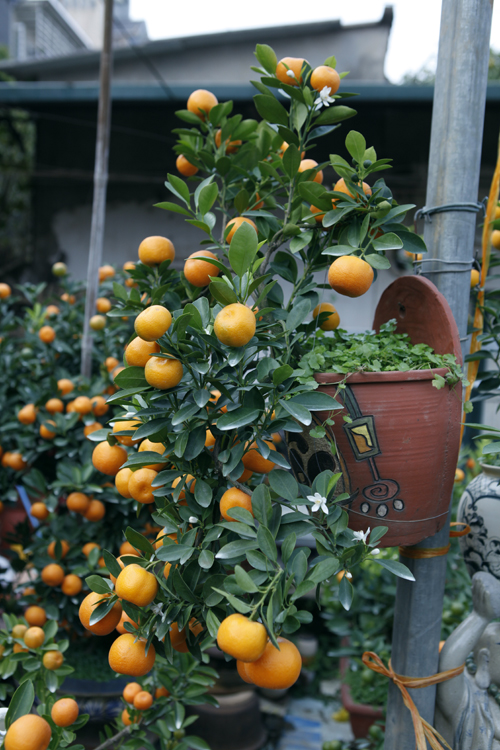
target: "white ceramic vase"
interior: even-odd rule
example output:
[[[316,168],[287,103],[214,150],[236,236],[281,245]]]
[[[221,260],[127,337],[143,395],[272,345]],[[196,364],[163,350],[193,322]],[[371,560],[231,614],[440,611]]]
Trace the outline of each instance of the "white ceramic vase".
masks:
[[[471,577],[478,571],[488,572],[500,580],[500,467],[485,464],[481,464],[482,473],[473,479],[464,491],[459,504],[457,516],[457,521],[468,524],[471,528],[471,533],[459,538],[460,547],[468,571]]]

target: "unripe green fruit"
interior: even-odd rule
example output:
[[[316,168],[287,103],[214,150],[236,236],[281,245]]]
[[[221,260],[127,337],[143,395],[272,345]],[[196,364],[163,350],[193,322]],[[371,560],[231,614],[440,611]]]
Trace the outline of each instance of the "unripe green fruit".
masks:
[[[66,264],[62,262],[56,262],[52,267],[52,273],[54,276],[61,277],[67,275],[68,270]]]
[[[89,324],[92,330],[103,330],[106,325],[106,318],[102,315],[95,315],[90,318]]]

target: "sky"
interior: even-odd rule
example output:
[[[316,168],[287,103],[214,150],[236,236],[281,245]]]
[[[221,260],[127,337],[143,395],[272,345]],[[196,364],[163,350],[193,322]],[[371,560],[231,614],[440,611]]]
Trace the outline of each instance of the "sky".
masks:
[[[166,38],[240,29],[338,19],[347,24],[381,20],[385,5],[392,5],[394,9],[394,19],[386,61],[386,76],[392,83],[399,83],[405,74],[417,72],[424,66],[435,68],[438,47],[441,6],[441,0],[315,0],[314,4],[292,0],[279,3],[275,0],[254,0],[250,3],[240,3],[236,0],[219,0],[215,3],[209,3],[205,0],[192,0],[174,3],[167,0],[130,0],[130,15],[134,20],[145,19],[150,39]],[[500,7],[497,2],[494,6],[491,42],[493,48],[500,51]]]

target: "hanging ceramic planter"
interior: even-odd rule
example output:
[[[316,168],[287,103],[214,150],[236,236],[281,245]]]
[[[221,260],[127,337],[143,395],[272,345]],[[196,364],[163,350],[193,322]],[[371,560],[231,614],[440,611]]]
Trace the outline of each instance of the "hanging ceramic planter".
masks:
[[[327,469],[342,473],[342,477],[337,486],[338,494],[347,493],[350,497],[342,503],[349,515],[349,527],[356,531],[383,525],[390,529],[380,542],[385,546],[412,545],[437,532],[445,523],[451,496],[459,449],[462,386],[435,388],[432,384],[435,375],[446,375],[446,368],[429,370],[357,373],[350,375],[331,373],[316,374],[319,390],[337,398],[344,408],[332,414],[336,424],[325,427],[336,446],[336,454],[332,454],[329,439],[313,439],[308,432],[287,435],[291,464],[297,479],[309,485],[317,474]],[[418,276],[399,278],[384,291],[376,311],[373,328],[378,332],[382,324],[392,319],[397,321],[396,333],[408,333],[413,344],[426,343],[438,354],[452,353],[461,361],[460,343],[457,327],[445,298],[430,281]],[[322,425],[329,416],[328,412],[318,412],[315,421]],[[337,384],[345,380],[346,388],[337,396]]]
[[[470,532],[459,539],[460,548],[468,571],[471,577],[478,571],[488,572],[500,580],[500,467],[485,464],[481,464],[482,472],[469,483],[461,498],[457,514],[457,520],[470,526]]]

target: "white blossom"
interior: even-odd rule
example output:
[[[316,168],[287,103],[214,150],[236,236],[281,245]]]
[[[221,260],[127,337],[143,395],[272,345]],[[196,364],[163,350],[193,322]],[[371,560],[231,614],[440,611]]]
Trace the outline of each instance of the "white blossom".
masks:
[[[161,604],[154,604],[153,606],[152,604],[151,610],[155,615],[160,616],[163,614],[163,609]]]
[[[330,96],[331,88],[326,86],[319,92],[318,98],[314,102],[316,112],[323,106],[327,107],[331,104],[335,102],[334,98]]]
[[[192,516],[188,518],[190,524],[191,523],[197,523],[199,518]]]
[[[287,75],[289,77],[294,79],[295,78],[295,74],[294,74],[293,70],[287,70],[286,76]]]
[[[348,580],[351,580],[353,576],[352,575],[349,571],[346,571],[345,576]]]
[[[322,510],[326,514],[328,514],[327,499],[317,492],[313,495],[307,496],[307,500],[313,503],[312,512],[317,512],[315,511]]]
[[[371,555],[376,555],[380,553],[380,549],[376,548],[371,550]]]
[[[370,527],[368,527],[367,531],[363,532],[364,531],[357,531],[353,532],[353,538],[358,541],[361,541],[365,543],[367,542],[367,539],[370,533]]]

